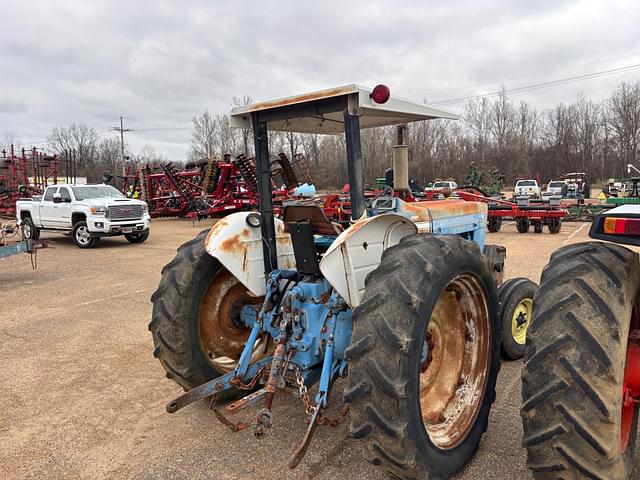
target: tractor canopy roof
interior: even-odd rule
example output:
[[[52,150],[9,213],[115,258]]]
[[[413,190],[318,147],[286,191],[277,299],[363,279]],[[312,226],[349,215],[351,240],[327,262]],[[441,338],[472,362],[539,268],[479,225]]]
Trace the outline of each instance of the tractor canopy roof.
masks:
[[[344,124],[343,111],[348,108],[349,113],[360,115],[360,128],[367,128],[391,125],[397,125],[411,122],[438,118],[457,119],[458,115],[431,107],[425,104],[390,95],[389,88],[380,85],[372,89],[353,84],[274,100],[259,102],[235,108],[231,112],[231,126],[238,128],[251,128],[252,123],[251,114],[257,114],[260,121],[265,122],[267,130],[325,134],[340,134],[344,132]]]

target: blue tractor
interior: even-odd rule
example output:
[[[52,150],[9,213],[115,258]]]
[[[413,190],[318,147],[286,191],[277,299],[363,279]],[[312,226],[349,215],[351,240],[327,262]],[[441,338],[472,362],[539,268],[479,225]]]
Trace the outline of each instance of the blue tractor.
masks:
[[[503,273],[505,248],[485,244],[487,204],[454,200],[407,203],[389,191],[367,203],[364,196],[360,129],[456,116],[419,103],[391,96],[387,87],[366,88],[352,85],[236,108],[230,113],[233,127],[252,129],[261,212],[232,213],[178,249],[176,257],[164,267],[159,287],[152,297],[153,313],[149,328],[153,334],[154,354],[171,378],[186,391],[166,406],[169,414],[206,397],[220,420],[236,431],[249,426],[229,421],[229,415],[253,405],[257,412],[253,430],[258,438],[283,419],[275,419],[271,407],[278,392],[289,391],[302,400],[308,419],[307,431],[288,461],[292,469],[302,460],[318,425],[333,425],[350,414],[352,436],[362,441],[366,458],[395,478],[449,478],[473,456],[487,425],[500,363],[501,325],[497,291]],[[347,229],[330,221],[318,206],[299,204],[286,205],[280,219],[274,216],[268,134],[270,130],[345,135],[353,222]],[[395,191],[408,190],[407,146],[394,146]],[[344,405],[338,414],[328,414],[330,393],[336,381],[344,377]]]

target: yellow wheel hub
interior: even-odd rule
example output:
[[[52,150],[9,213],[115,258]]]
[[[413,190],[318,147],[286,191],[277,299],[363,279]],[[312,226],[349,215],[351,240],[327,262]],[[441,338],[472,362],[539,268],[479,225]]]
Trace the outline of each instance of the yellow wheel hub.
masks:
[[[525,344],[526,340],[526,333],[532,314],[532,307],[533,303],[532,299],[524,299],[515,307],[512,319],[511,328],[513,337],[516,342],[521,345]]]

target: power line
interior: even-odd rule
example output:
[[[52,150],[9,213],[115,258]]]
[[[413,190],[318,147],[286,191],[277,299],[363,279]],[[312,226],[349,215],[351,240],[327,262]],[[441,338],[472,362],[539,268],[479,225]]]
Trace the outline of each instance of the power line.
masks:
[[[486,97],[487,98],[495,97],[503,94],[516,93],[524,93],[541,89],[597,78],[634,71],[640,69],[640,64],[635,64],[622,67],[571,77],[519,87],[482,94],[442,100],[428,103],[431,105],[445,105],[463,103],[469,100],[473,100]]]
[[[509,82],[513,82],[525,79],[538,77],[566,70],[569,70],[611,61],[623,59],[640,55],[640,53],[635,53],[626,55],[593,61],[581,64],[569,66],[559,67],[553,70],[516,77],[511,79],[476,85],[470,85],[463,87],[458,87],[438,92],[441,94],[449,93],[464,90],[474,89],[487,87]]]

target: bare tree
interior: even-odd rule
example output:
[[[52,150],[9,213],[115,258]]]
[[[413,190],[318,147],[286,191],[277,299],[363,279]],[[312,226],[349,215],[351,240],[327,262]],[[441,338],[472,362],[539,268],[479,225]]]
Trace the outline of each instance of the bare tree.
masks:
[[[463,120],[468,128],[473,132],[477,144],[481,162],[484,163],[489,134],[491,127],[491,110],[489,102],[485,96],[481,98],[469,101],[464,105]]]
[[[638,149],[640,138],[640,81],[633,84],[623,82],[612,95],[609,101],[610,111],[610,121],[613,133],[618,141],[621,164],[620,166],[624,172],[627,163],[635,163],[638,156]]]
[[[217,134],[216,129],[216,120],[206,109],[203,113],[192,119],[193,124],[193,128],[190,149],[187,155],[188,159],[193,161],[206,159],[216,151],[216,144],[219,143],[216,138]]]

